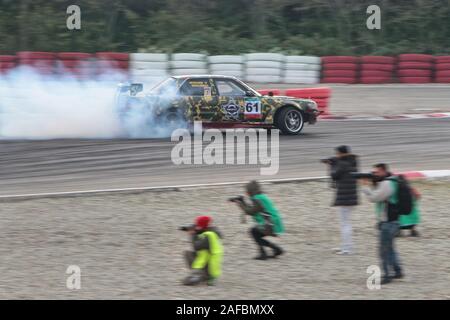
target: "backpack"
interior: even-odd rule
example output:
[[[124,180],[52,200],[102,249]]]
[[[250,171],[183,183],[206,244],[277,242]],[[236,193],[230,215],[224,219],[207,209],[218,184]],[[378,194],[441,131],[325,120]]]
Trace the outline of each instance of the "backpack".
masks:
[[[413,208],[413,203],[414,195],[413,190],[409,184],[407,180],[403,175],[399,175],[395,179],[388,179],[397,183],[397,202],[394,206],[395,210],[398,215],[408,215],[412,212]]]

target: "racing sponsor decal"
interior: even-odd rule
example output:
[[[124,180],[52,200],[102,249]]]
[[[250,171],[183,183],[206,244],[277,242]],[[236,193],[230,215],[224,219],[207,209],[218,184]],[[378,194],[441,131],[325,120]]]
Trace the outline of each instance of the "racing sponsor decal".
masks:
[[[238,120],[239,118],[240,107],[238,103],[236,103],[234,99],[230,99],[227,104],[221,106],[224,111],[224,116],[225,120]]]
[[[245,107],[244,114],[246,119],[261,119],[262,117],[262,111],[261,102],[259,98],[255,98],[251,97],[253,98],[245,98]]]
[[[211,96],[211,87],[207,86],[205,87],[204,88],[204,96]]]

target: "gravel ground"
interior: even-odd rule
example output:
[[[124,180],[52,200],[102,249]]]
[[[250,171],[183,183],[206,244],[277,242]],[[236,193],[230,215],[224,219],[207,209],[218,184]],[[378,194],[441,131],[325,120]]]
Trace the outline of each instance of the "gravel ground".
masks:
[[[367,267],[378,263],[375,221],[372,205],[364,201],[353,214],[354,237],[357,253],[352,256],[335,256],[331,249],[338,245],[339,238],[337,213],[329,206],[332,195],[326,182],[291,183],[265,186],[266,192],[272,197],[284,216],[287,233],[277,240],[288,252],[279,259],[267,261],[254,261],[255,247],[247,233],[250,223],[240,225],[237,207],[226,201],[227,197],[242,193],[241,187],[224,187],[153,193],[30,200],[18,202],[2,202],[0,214],[0,298],[53,299],[214,299],[450,299],[450,256],[449,181],[416,182],[423,195],[421,238],[401,237],[397,243],[406,274],[405,278],[374,291],[366,288]],[[215,287],[190,288],[180,285],[180,281],[187,273],[181,252],[189,247],[186,235],[176,229],[179,225],[190,223],[197,214],[211,214],[225,235],[224,244],[226,251],[223,276]],[[82,276],[80,291],[66,289],[66,270],[69,265],[79,265]]]

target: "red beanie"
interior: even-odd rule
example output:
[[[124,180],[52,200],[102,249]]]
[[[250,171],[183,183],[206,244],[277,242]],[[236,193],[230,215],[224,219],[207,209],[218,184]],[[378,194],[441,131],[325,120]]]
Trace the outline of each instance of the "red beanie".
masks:
[[[196,226],[201,229],[206,229],[209,225],[211,223],[212,219],[210,216],[198,216],[195,221]]]

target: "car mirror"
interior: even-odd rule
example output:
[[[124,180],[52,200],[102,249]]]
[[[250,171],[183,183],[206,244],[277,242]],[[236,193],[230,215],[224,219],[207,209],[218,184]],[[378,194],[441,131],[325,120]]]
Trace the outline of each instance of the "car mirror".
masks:
[[[245,92],[245,95],[248,97],[253,97],[256,95],[251,91],[249,90]]]

